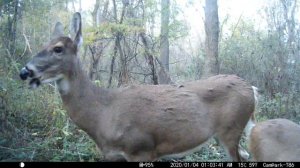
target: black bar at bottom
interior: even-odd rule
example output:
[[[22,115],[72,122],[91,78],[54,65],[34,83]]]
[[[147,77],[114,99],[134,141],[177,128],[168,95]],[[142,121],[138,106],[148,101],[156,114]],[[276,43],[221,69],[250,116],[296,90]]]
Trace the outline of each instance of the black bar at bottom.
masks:
[[[254,168],[259,167],[274,168],[272,167],[279,168],[292,168],[300,166],[300,162],[0,162],[0,168],[61,168],[87,168],[85,167],[92,168],[101,168],[101,167],[105,168],[109,167],[118,168],[130,167],[131,168],[182,168],[180,167],[187,168],[206,168],[204,167],[211,168],[234,168],[232,167],[244,168],[249,167]]]

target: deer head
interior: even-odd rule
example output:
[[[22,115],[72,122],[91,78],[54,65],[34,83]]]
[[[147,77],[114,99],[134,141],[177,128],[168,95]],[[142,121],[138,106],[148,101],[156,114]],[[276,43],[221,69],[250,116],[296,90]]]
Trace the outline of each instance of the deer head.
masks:
[[[72,37],[64,36],[64,30],[63,25],[59,22],[56,23],[54,30],[52,34],[51,40],[47,46],[41,51],[33,57],[31,61],[27,63],[25,67],[20,71],[20,76],[22,80],[30,79],[29,86],[30,84],[30,88],[36,88],[43,83],[47,83],[60,80],[69,76],[70,71],[72,64],[76,59],[79,48],[82,42],[81,23],[81,17],[80,13],[75,13],[72,20],[71,27],[71,33]]]

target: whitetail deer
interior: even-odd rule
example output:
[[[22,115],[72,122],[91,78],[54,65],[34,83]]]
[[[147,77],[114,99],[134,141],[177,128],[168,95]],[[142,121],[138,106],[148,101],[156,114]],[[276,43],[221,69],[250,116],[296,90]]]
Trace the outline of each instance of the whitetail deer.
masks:
[[[248,141],[249,145],[249,151],[252,156],[252,161],[300,161],[300,126],[293,122],[289,120],[285,119],[270,119],[272,120],[267,120],[256,124],[250,129]]]
[[[160,158],[170,156],[181,156],[198,147],[213,136],[219,139],[227,150],[234,161],[240,160],[237,150],[241,134],[254,109],[254,97],[252,87],[239,77],[232,75],[219,75],[203,80],[187,83],[181,87],[166,85],[138,85],[114,89],[108,89],[97,87],[89,80],[86,74],[82,69],[79,59],[78,52],[81,41],[81,17],[79,13],[75,13],[72,20],[73,34],[72,38],[63,35],[63,28],[61,23],[56,24],[52,39],[49,44],[30,61],[20,72],[20,77],[24,80],[30,78],[29,85],[34,89],[42,83],[56,82],[64,105],[72,120],[82,129],[87,132],[101,150],[106,160],[115,161],[125,160],[130,161],[153,161]]]

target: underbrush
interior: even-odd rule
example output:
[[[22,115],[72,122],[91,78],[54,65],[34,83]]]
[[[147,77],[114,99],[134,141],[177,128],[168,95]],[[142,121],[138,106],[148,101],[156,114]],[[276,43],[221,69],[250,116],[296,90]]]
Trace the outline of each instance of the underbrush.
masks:
[[[203,145],[203,146],[200,150],[200,151],[194,153],[184,157],[179,161],[188,162],[211,162],[224,161],[228,161],[230,160],[226,154],[226,153],[223,147],[213,138]]]
[[[3,76],[1,76],[0,81],[0,161],[98,161],[102,159],[96,148],[94,142],[90,139],[86,133],[76,127],[63,109],[60,98],[54,87],[49,85],[40,88],[36,90],[29,90],[27,84],[11,78]]]

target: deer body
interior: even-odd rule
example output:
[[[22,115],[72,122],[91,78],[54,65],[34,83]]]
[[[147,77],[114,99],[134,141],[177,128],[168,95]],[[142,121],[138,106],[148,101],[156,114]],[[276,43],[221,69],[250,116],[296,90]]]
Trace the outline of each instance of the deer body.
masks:
[[[62,98],[69,114],[75,123],[87,132],[95,141],[108,160],[112,160],[119,159],[119,154],[127,160],[154,160],[160,157],[184,152],[200,145],[214,135],[219,136],[221,141],[227,143],[226,138],[233,138],[232,135],[236,135],[234,144],[228,144],[234,147],[239,139],[239,136],[245,125],[240,123],[242,119],[246,123],[253,110],[253,100],[251,87],[247,86],[245,83],[235,76],[220,75],[207,80],[187,83],[185,87],[178,88],[173,86],[163,85],[139,85],[116,89],[107,89],[99,88],[93,85],[82,72],[82,74],[68,82],[70,86],[68,94],[62,94]],[[234,102],[238,102],[235,108],[227,108],[231,105],[235,105]],[[245,92],[241,92],[238,87],[242,87]],[[235,82],[238,86],[231,86]],[[239,122],[234,120],[239,117]],[[85,80],[79,77],[85,77]],[[252,106],[248,101],[252,102]]]
[[[253,156],[253,161],[292,161],[296,162],[296,161],[300,162],[300,126],[293,122],[289,120],[285,119],[273,119],[258,123],[254,126],[250,134],[249,148],[250,152]]]
[[[65,107],[72,120],[82,129],[87,132],[96,143],[107,160],[115,161],[119,160],[136,161],[152,161],[165,156],[183,154],[196,148],[213,136],[217,137],[222,143],[233,160],[239,161],[238,148],[239,140],[244,128],[254,109],[254,97],[252,88],[242,79],[233,75],[219,75],[203,80],[186,83],[182,88],[168,85],[138,85],[115,89],[107,89],[96,87],[87,77],[81,66],[77,54],[81,38],[81,18],[79,13],[75,13],[73,19],[76,33],[73,39],[61,35],[61,24],[57,24],[54,32],[55,36],[47,47],[33,58],[20,73],[22,79],[31,78],[30,86],[35,87],[42,83],[56,81]]]

